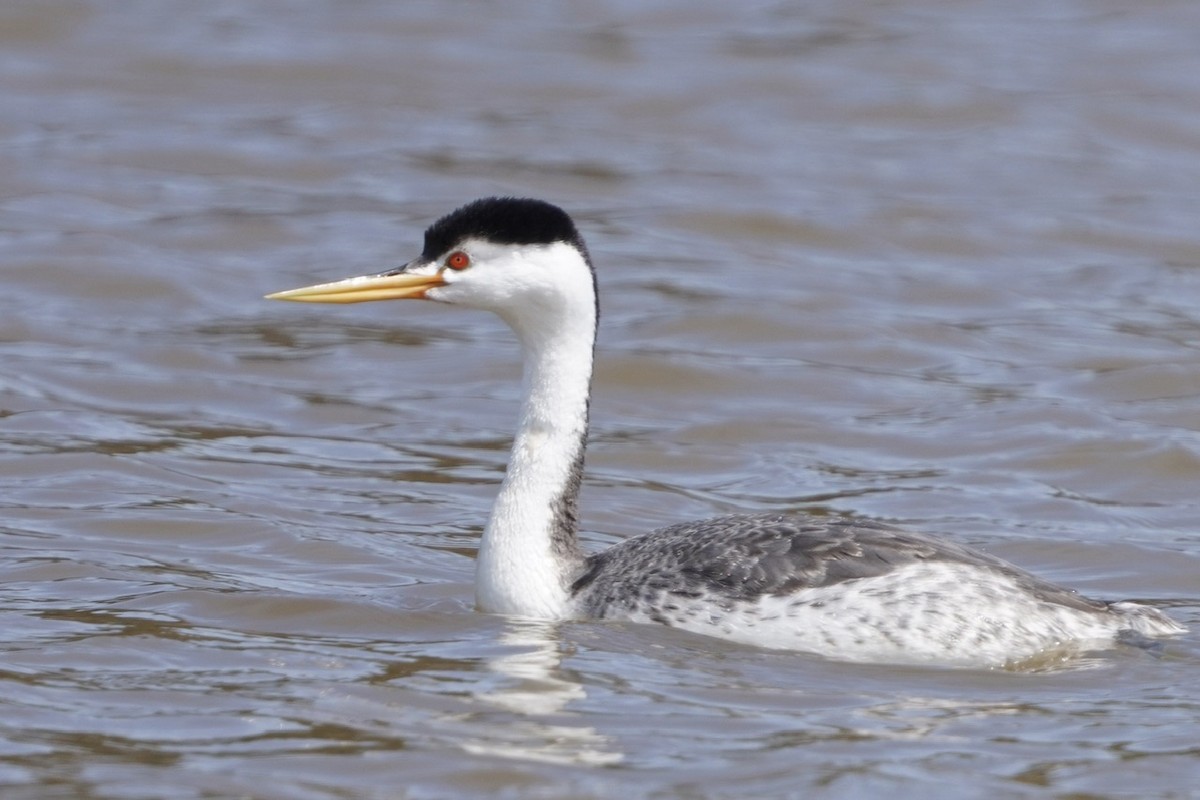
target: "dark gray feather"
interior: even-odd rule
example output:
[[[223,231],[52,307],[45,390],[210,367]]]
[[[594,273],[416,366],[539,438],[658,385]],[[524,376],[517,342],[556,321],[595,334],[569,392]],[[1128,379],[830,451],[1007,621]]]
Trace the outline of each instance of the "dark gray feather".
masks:
[[[788,595],[798,591],[883,575],[903,566],[920,562],[948,562],[1001,571],[1041,600],[1088,612],[1104,612],[1108,606],[1036,577],[996,557],[939,538],[868,521],[820,518],[803,515],[760,514],[723,517],[674,525],[627,540],[587,559],[571,588],[584,612],[597,617],[667,594],[683,598],[705,595],[721,597],[731,601],[751,601],[766,595]]]

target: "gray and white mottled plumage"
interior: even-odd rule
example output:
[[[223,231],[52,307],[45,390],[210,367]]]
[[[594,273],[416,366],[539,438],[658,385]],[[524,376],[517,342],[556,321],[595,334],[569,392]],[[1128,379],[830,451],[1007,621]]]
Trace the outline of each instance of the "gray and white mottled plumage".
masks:
[[[491,310],[505,320],[517,335],[525,356],[521,413],[507,471],[481,542],[476,573],[477,606],[486,611],[544,618],[618,619],[664,624],[761,646],[818,653],[843,660],[985,666],[1012,664],[1059,651],[1107,645],[1124,636],[1167,636],[1184,630],[1162,612],[1140,604],[1094,601],[1038,578],[995,557],[937,538],[866,521],[777,514],[731,516],[679,524],[626,540],[603,552],[585,557],[578,543],[577,501],[582,474],[598,309],[594,274],[588,252],[571,218],[559,208],[537,199],[489,198],[465,205],[429,226],[421,256],[397,270],[279,293],[270,297],[316,303],[416,298]]]
[[[1157,609],[1130,603],[1103,603],[1041,579],[997,557],[939,538],[868,521],[779,514],[736,515],[685,523],[631,538],[587,559],[571,588],[578,615],[583,617],[654,622],[769,647],[831,653],[848,660],[979,665],[1013,664],[1073,645],[1102,644],[1125,632],[1154,637],[1182,630]]]

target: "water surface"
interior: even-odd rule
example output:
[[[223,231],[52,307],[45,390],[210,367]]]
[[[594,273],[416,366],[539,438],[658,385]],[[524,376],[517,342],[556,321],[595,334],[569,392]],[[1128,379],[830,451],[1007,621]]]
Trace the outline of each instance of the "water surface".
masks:
[[[963,796],[1187,797],[1199,783],[1200,479],[1200,56],[1195,3],[1043,3],[1031,11],[985,2],[748,4],[705,10],[683,2],[161,4],[39,0],[0,8],[0,222],[5,292],[0,293],[0,613],[5,631],[0,714],[0,782],[5,797],[794,797]],[[1033,674],[845,665],[640,626],[521,623],[472,611],[472,556],[504,463],[517,403],[517,349],[501,322],[482,314],[415,304],[307,308],[262,302],[264,292],[392,267],[417,254],[424,225],[466,200],[496,193],[546,197],[576,214],[598,267],[603,310],[583,511],[591,549],[668,522],[735,511],[789,508],[880,519],[954,536],[1095,596],[1157,603],[1194,631],[1156,652],[1116,649]]]

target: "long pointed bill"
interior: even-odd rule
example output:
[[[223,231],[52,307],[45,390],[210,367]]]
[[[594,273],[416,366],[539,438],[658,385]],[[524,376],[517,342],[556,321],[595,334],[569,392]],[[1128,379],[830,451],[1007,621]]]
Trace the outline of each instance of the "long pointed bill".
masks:
[[[399,272],[362,276],[289,290],[266,295],[266,299],[321,303],[353,303],[392,299],[423,299],[428,290],[446,284],[440,273],[420,274]]]

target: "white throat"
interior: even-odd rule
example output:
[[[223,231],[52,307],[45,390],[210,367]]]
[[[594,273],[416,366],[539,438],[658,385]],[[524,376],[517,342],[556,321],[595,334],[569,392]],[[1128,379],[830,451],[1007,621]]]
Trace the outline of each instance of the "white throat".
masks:
[[[588,425],[588,408],[596,321],[594,289],[590,269],[574,247],[553,244],[540,255],[554,263],[554,290],[515,310],[501,309],[501,315],[516,332],[524,353],[523,400],[506,474],[481,541],[476,568],[476,602],[480,610],[542,618],[562,618],[570,615],[570,584],[584,559],[577,543],[576,503]]]

